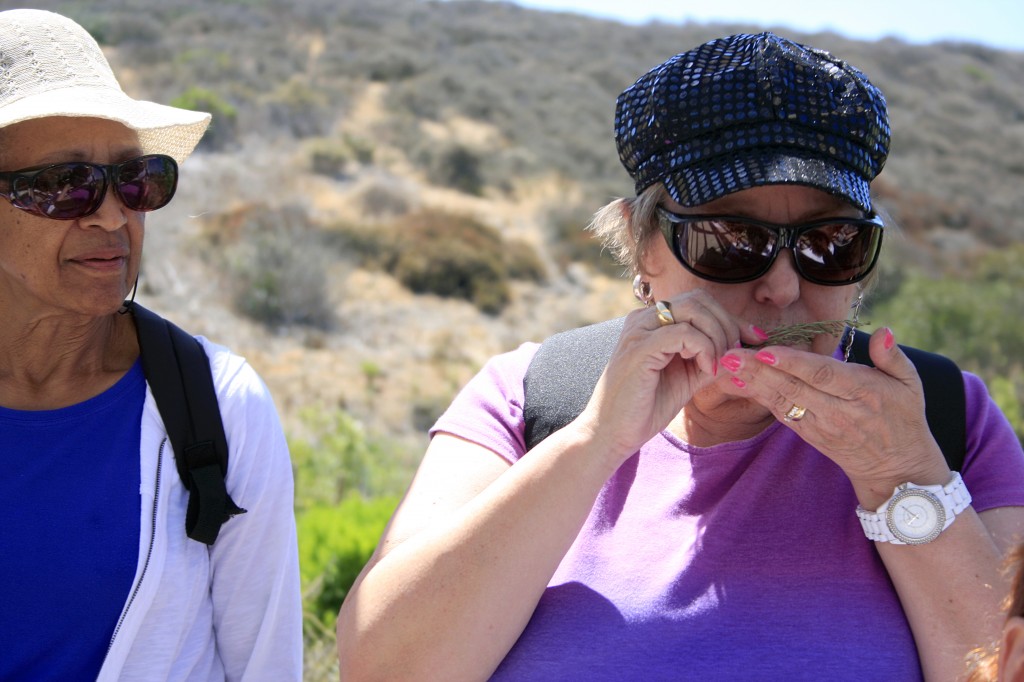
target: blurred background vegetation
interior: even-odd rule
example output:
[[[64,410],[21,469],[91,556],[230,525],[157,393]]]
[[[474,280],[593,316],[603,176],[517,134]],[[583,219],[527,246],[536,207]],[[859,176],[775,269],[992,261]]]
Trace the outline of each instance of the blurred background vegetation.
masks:
[[[103,46],[126,90],[138,97],[214,113],[212,128],[185,167],[176,202],[149,217],[140,299],[185,326],[243,352],[266,379],[282,412],[294,459],[306,618],[308,680],[334,679],[333,625],[338,606],[380,534],[425,447],[426,431],[459,388],[489,356],[564,329],[621,314],[634,304],[620,270],[582,229],[595,209],[632,189],[617,159],[611,134],[614,98],[643,72],[670,56],[716,36],[763,27],[652,23],[640,26],[525,9],[501,2],[390,0],[163,0],[34,2],[35,6],[68,14],[88,28]],[[886,234],[881,276],[865,319],[893,327],[900,342],[946,354],[983,377],[1020,436],[1024,436],[1024,191],[1024,54],[968,44],[911,45],[895,40],[862,42],[827,33],[808,35],[790,32],[786,36],[830,50],[864,70],[888,96],[893,128],[891,159],[875,186],[879,202],[901,227]]]

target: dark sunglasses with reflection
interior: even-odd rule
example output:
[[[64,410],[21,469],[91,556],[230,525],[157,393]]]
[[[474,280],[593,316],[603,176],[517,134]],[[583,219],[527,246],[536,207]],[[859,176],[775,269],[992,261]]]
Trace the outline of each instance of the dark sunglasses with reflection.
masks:
[[[117,164],[97,164],[85,162],[67,162],[9,172],[0,172],[0,196],[7,198],[14,207],[42,217],[58,220],[73,220],[89,216],[99,209],[110,187],[127,208],[134,211],[152,211],[163,207],[174,197],[178,179],[178,168],[174,159],[165,155],[143,155]]]
[[[875,266],[881,245],[884,223],[876,214],[870,214],[863,218],[831,218],[793,225],[781,225],[738,216],[677,214],[658,206],[657,212],[660,227],[672,251],[683,267],[700,278],[721,283],[739,283],[754,280],[764,275],[784,248],[792,248],[796,271],[806,280],[819,285],[838,286],[856,283],[864,279]]]

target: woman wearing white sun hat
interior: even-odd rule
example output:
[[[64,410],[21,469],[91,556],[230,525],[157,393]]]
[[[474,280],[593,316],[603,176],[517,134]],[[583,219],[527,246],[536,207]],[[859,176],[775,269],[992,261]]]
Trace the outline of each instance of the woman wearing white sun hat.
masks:
[[[123,93],[96,41],[73,20],[41,10],[0,11],[0,198],[0,405],[0,450],[6,470],[0,478],[0,581],[7,586],[0,604],[0,679],[295,680],[302,678],[301,608],[290,461],[276,410],[260,378],[243,359],[200,337],[209,360],[231,455],[225,484],[231,499],[249,512],[231,519],[211,546],[185,537],[188,494],[177,474],[165,427],[143,374],[133,316],[119,313],[138,280],[145,212],[164,207],[174,195],[179,164],[192,152],[209,123],[210,115],[136,100]]]

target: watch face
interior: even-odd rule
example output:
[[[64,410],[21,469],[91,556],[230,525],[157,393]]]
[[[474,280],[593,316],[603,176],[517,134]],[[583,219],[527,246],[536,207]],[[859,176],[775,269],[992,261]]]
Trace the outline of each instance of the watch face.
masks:
[[[886,514],[887,525],[894,536],[905,544],[922,544],[932,541],[940,534],[945,524],[945,510],[936,496],[929,491],[917,489],[906,489],[897,493],[890,501]]]

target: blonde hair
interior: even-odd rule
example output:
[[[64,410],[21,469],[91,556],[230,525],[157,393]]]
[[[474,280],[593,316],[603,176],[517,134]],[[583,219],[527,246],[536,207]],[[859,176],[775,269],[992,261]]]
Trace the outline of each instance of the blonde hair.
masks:
[[[662,184],[656,183],[634,198],[617,198],[597,211],[586,229],[594,233],[617,261],[625,267],[631,276],[641,273],[642,264],[652,239],[659,235],[656,211],[658,204],[668,196]]]
[[[1013,583],[1010,593],[1004,598],[1003,607],[1007,620],[1014,617],[1024,617],[1024,543],[1016,547],[1007,558],[1004,571],[1013,572]],[[999,639],[986,647],[980,647],[969,654],[968,659],[968,674],[967,682],[994,682],[998,679]]]

